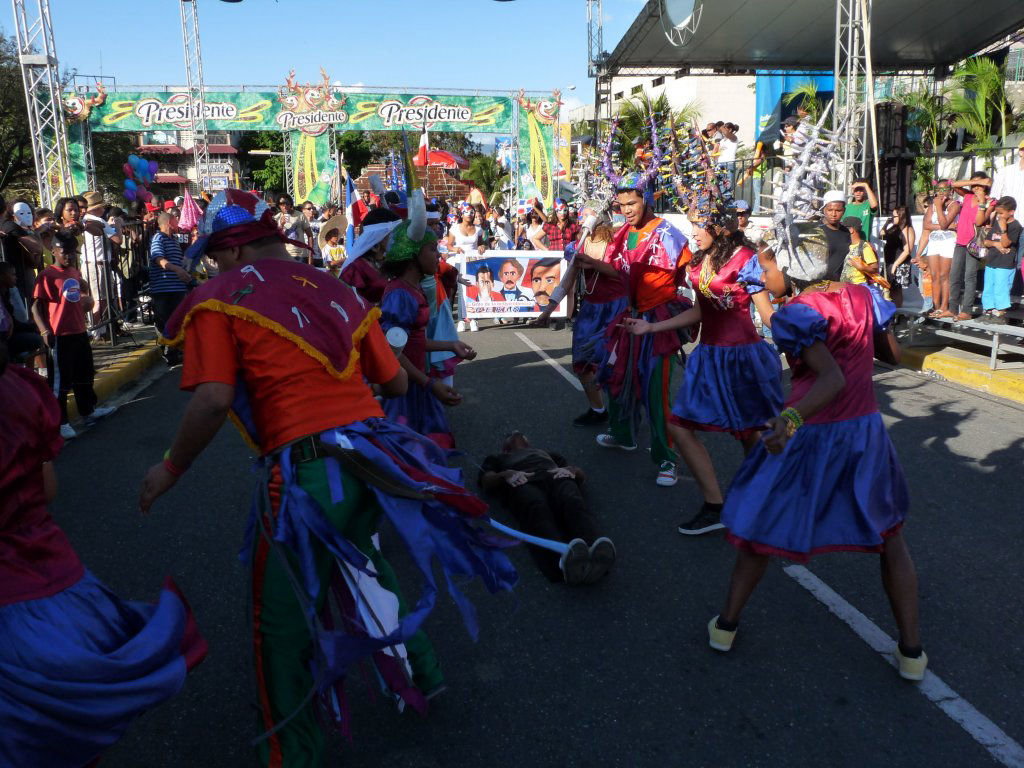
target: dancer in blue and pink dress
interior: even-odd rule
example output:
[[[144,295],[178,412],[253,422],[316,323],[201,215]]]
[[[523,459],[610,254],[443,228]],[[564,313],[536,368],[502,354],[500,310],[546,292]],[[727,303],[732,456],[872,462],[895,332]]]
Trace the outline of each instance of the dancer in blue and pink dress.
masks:
[[[909,507],[908,485],[877,407],[872,384],[873,360],[878,348],[894,354],[898,347],[886,328],[895,311],[894,305],[867,286],[824,282],[814,285],[774,314],[771,321],[773,338],[789,357],[793,387],[782,412],[767,422],[768,431],[736,473],[721,516],[728,530],[727,539],[739,550],[724,610],[708,624],[711,647],[725,652],[731,648],[742,609],[761,578],[771,555],[804,562],[817,553],[836,551],[868,552],[881,554],[882,578],[900,633],[896,654],[901,677],[922,680],[927,662],[919,639],[916,571],[900,531]],[[785,294],[787,278],[768,254],[761,257],[765,284],[776,295]]]
[[[699,535],[724,528],[720,520],[723,498],[710,456],[695,431],[727,432],[742,442],[745,454],[752,449],[765,422],[780,411],[783,400],[779,352],[759,337],[751,319],[750,305],[755,302],[762,317],[770,317],[773,308],[761,282],[757,255],[715,222],[693,223],[693,241],[698,249],[687,268],[687,276],[696,294],[697,303],[692,309],[660,323],[626,320],[631,331],[636,334],[700,325],[700,341],[688,356],[683,383],[677,393],[670,418],[669,433],[704,495],[702,505],[695,515],[677,528],[683,535]]]
[[[49,514],[47,504],[57,489],[52,463],[61,447],[60,408],[43,379],[21,367],[6,367],[6,346],[0,339],[0,402],[14,404],[0,421],[0,766],[82,766],[90,764],[121,737],[135,717],[169,699],[182,688],[187,672],[204,658],[207,649],[183,597],[168,579],[155,604],[122,601],[83,566],[68,539]]]

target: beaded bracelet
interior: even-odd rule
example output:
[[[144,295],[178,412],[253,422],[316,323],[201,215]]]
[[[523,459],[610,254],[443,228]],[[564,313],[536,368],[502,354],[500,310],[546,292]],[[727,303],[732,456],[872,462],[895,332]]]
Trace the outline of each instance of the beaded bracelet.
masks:
[[[780,417],[787,421],[787,434],[791,436],[801,427],[804,425],[804,420],[795,408],[790,407],[785,409],[780,413]]]

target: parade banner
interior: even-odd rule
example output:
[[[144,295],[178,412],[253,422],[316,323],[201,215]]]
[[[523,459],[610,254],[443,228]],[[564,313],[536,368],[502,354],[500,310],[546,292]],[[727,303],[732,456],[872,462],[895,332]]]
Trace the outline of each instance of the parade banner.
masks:
[[[458,131],[482,133],[512,133],[513,102],[510,98],[485,96],[366,93],[348,93],[336,90],[325,96],[325,87],[297,87],[291,80],[283,92],[209,92],[205,94],[205,112],[207,131],[296,130],[316,136],[332,126],[337,130],[403,130]],[[118,92],[107,94],[106,101],[91,108],[88,118],[92,130],[96,132],[170,130],[188,130],[191,126],[191,105],[187,94],[179,92]]]
[[[332,157],[330,136],[326,133],[314,136],[296,131],[290,135],[291,160],[293,172],[293,188],[291,192],[294,202],[298,204],[307,200],[319,206],[329,199],[336,167],[336,160]],[[323,198],[319,203],[314,197]]]
[[[519,164],[519,198],[535,198],[541,200],[547,209],[552,206],[555,195],[555,175],[556,153],[555,130],[560,105],[559,92],[555,91],[552,99],[531,102],[521,90],[518,99],[521,109],[518,130]]]
[[[460,304],[467,319],[536,317],[548,306],[550,294],[558,285],[569,264],[559,252],[492,250],[480,255],[459,255],[457,265],[462,274],[474,282],[468,286],[460,283]],[[567,299],[563,299],[551,316],[564,319],[567,315]]]

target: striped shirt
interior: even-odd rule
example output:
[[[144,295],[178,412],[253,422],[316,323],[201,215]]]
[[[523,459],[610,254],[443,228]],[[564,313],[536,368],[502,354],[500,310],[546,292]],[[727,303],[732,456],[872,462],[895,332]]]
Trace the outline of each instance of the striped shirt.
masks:
[[[176,239],[157,230],[152,239],[150,246],[150,272],[149,293],[172,293],[185,292],[188,288],[173,271],[163,269],[158,265],[160,260],[165,259],[173,264],[183,268],[183,256],[181,246]]]

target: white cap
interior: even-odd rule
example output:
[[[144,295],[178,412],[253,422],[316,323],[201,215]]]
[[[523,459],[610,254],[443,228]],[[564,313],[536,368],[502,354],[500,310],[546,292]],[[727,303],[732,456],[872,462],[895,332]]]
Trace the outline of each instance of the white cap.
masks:
[[[825,192],[823,199],[823,205],[826,205],[837,202],[845,204],[846,200],[844,193],[838,190],[832,190]]]

